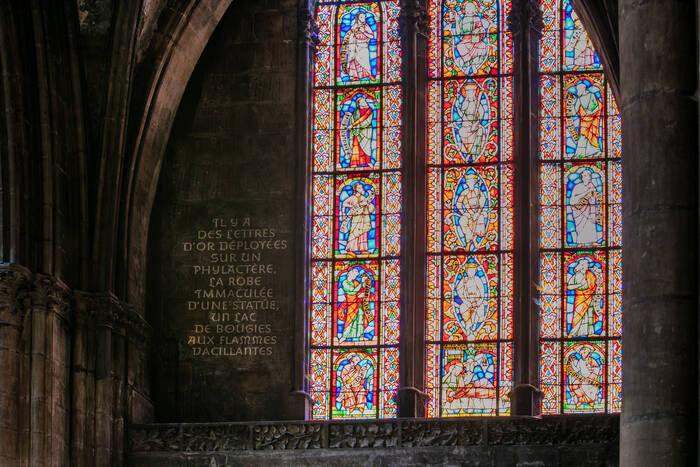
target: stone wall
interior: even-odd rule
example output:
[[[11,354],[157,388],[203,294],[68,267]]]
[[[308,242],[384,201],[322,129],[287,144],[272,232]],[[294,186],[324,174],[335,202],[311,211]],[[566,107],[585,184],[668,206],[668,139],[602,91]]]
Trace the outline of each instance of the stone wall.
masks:
[[[295,142],[295,110],[297,9],[295,1],[271,2],[238,1],[227,11],[198,63],[179,108],[165,156],[152,216],[149,240],[149,274],[147,317],[155,331],[153,347],[153,392],[157,421],[220,421],[304,418],[299,398],[290,398],[293,345],[295,281],[294,204],[296,159]]]

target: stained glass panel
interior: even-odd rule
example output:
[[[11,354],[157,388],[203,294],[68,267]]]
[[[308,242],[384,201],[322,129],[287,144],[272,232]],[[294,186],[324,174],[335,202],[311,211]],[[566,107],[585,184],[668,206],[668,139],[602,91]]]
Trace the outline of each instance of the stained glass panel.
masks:
[[[310,310],[312,419],[342,419],[395,417],[397,413],[395,398],[398,386],[400,295],[401,208],[402,204],[401,175],[401,51],[398,24],[400,9],[398,0],[372,1],[320,1],[315,13],[320,35],[315,58],[313,101],[313,143],[311,213],[311,271]]]
[[[503,415],[509,413],[509,394],[512,380],[513,296],[513,116],[512,39],[505,25],[511,2],[507,0],[430,0],[428,10],[430,15],[427,149],[428,175],[426,209],[427,218],[426,365],[426,392],[430,397],[426,413],[428,417]]]
[[[621,132],[619,112],[613,95],[603,74],[600,60],[569,0],[541,0],[545,26],[540,48],[540,172],[541,234],[540,287],[540,382],[543,393],[542,412],[546,414],[619,412],[621,408],[621,339],[622,333],[621,304],[622,281],[621,272]]]

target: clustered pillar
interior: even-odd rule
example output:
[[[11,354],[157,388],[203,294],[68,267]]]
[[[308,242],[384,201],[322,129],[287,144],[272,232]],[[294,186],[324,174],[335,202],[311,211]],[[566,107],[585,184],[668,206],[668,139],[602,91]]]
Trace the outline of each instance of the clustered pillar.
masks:
[[[641,2],[637,0],[620,0],[620,42],[624,161],[624,243],[623,247],[624,299],[623,413],[621,420],[620,466],[660,465],[669,466],[695,465],[697,461],[698,323],[698,108],[695,96],[697,84],[697,39],[695,2],[664,0]]]

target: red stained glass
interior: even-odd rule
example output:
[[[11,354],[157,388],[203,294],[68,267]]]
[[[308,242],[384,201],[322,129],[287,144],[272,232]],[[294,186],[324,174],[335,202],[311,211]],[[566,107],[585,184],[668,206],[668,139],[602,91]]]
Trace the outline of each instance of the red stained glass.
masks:
[[[509,414],[508,395],[512,370],[513,304],[514,279],[513,274],[513,132],[513,42],[505,21],[512,5],[510,1],[459,0],[448,2],[430,1],[430,16],[427,150],[428,172],[427,197],[428,251],[426,337],[430,360],[426,364],[426,387],[432,399],[428,404],[427,417]]]

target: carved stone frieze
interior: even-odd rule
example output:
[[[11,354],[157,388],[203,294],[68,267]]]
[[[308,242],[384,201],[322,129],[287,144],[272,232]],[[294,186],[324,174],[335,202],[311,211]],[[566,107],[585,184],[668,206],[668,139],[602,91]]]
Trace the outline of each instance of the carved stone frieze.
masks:
[[[225,451],[231,451],[246,450],[250,449],[250,427],[245,425],[237,424],[225,424],[221,425],[211,425],[201,428],[196,425],[184,425],[182,432],[182,437],[183,451],[190,452]]]
[[[404,421],[402,425],[402,446],[445,446],[468,445],[477,445],[482,444],[484,429],[484,422],[480,420],[450,421],[432,420],[422,420],[420,421]]]
[[[129,447],[131,452],[150,452],[173,451],[182,451],[182,439],[181,426],[177,425],[145,425],[138,427],[131,427],[129,430]]]
[[[581,444],[616,445],[619,438],[619,415],[572,415],[545,417],[541,419],[529,418],[502,418],[451,420],[406,419],[387,421],[367,420],[347,422],[303,422],[204,424],[169,424],[135,425],[129,429],[129,439],[132,452],[180,451],[193,452],[267,450],[318,449],[322,448],[341,449],[459,446],[556,445]]]
[[[349,423],[331,423],[329,426],[329,447],[334,448],[363,448],[386,447],[395,447],[399,445],[400,435],[400,426],[398,422],[366,421],[361,422]]]
[[[513,445],[536,444],[543,445],[591,443],[608,443],[619,438],[619,416],[603,415],[580,416],[574,415],[567,416],[545,417],[541,419],[523,419],[519,418],[496,420],[490,420],[488,424],[488,445]]]
[[[259,450],[294,449],[300,449],[321,448],[325,446],[325,432],[323,425],[319,423],[310,424],[308,423],[290,423],[288,424],[282,424],[256,425],[254,428],[254,449]]]

